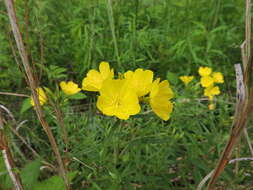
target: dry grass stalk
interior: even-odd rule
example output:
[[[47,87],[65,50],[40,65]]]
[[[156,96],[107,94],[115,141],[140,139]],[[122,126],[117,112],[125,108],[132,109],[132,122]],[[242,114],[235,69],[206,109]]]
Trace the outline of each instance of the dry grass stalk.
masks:
[[[14,168],[15,168],[13,159],[10,151],[9,150],[7,139],[5,135],[4,134],[4,128],[3,119],[0,110],[0,149],[2,152],[3,157],[6,168],[13,184],[16,190],[24,190],[21,180],[19,176],[19,175],[14,172]]]
[[[212,171],[207,174],[202,180],[197,187],[197,190],[201,190],[202,188],[205,184],[208,179],[213,175],[214,171],[213,169]],[[228,164],[239,163],[237,162],[246,161],[253,161],[253,157],[243,157],[241,158],[237,158],[229,161]]]
[[[248,133],[247,129],[245,127],[244,131],[244,135],[246,139],[247,143],[249,147],[249,151],[250,151],[252,158],[253,156],[253,150],[252,146]]]
[[[28,79],[28,84],[31,89],[33,98],[35,103],[35,110],[37,114],[39,120],[43,128],[47,135],[52,148],[55,154],[59,167],[59,172],[63,179],[68,190],[70,187],[66,173],[62,159],[59,150],[52,132],[45,118],[44,113],[40,105],[37,92],[36,91],[37,86],[32,71],[31,66],[30,66],[28,57],[22,38],[21,32],[20,32],[15,12],[13,0],[5,0],[5,4],[7,9],[8,14],[12,30],[16,43],[22,62],[25,72],[26,75]]]
[[[12,133],[16,135],[20,140],[31,152],[34,156],[39,158],[42,159],[42,158],[32,147],[25,139],[24,137],[20,135],[18,131],[24,123],[25,123],[29,120],[25,120],[19,123],[18,124],[14,117],[14,116],[10,110],[6,107],[2,105],[0,105],[0,109],[2,109],[8,115],[12,122],[12,124],[15,126],[8,125],[8,126]],[[45,160],[42,160],[42,163],[49,167],[50,167],[51,170],[56,171],[58,171],[57,170],[53,164],[51,164]]]
[[[238,84],[237,83],[238,88],[237,97],[237,102],[235,115],[234,120],[232,126],[230,137],[217,165],[216,168],[208,185],[208,190],[211,190],[217,179],[220,175],[228,163],[230,159],[235,146],[238,142],[240,138],[246,124],[252,111],[252,95],[246,96],[245,94],[245,90],[249,88],[244,88],[244,85],[242,80],[242,72],[238,70],[240,65],[237,65],[237,80]],[[253,93],[248,93],[251,94]]]
[[[251,0],[246,0],[246,6],[245,29],[245,41],[241,47],[243,67],[244,67],[244,73],[242,73],[241,68],[239,64],[236,65],[237,87],[237,101],[234,120],[232,126],[230,137],[222,154],[216,168],[213,173],[208,185],[208,190],[211,190],[215,184],[217,179],[220,175],[226,166],[228,164],[235,146],[238,142],[240,138],[242,133],[244,130],[250,115],[252,112],[253,94],[251,82],[250,77],[252,74],[252,60],[250,41],[251,43]]]
[[[6,92],[0,92],[0,95],[6,95],[11,96],[24,97],[30,97],[30,96],[23,94],[16,93]]]

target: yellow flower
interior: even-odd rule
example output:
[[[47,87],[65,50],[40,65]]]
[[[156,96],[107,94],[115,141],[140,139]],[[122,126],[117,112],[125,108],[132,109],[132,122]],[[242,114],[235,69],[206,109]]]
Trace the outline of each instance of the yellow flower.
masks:
[[[199,67],[199,70],[198,71],[200,76],[205,77],[203,76],[208,76],[212,73],[212,69],[209,67]]]
[[[214,72],[212,75],[213,78],[215,83],[224,83],[224,78],[221,72]]]
[[[212,77],[208,76],[204,76],[202,77],[201,78],[200,82],[203,88],[204,87],[208,87],[213,85],[214,81],[214,79]]]
[[[82,84],[82,88],[83,90],[92,91],[99,91],[101,88],[104,81],[109,78],[111,79],[114,77],[114,73],[112,68],[111,70],[108,62],[101,62],[99,66],[99,73],[98,71],[93,69],[88,72],[86,77],[83,79]]]
[[[210,110],[214,110],[215,109],[215,105],[212,103],[208,105],[208,109]]]
[[[70,81],[66,83],[65,81],[61,81],[63,82],[60,82],[60,86],[63,92],[68,95],[73,95],[77,93],[81,90],[76,83],[75,83],[71,81]]]
[[[115,80],[111,79],[107,79],[109,80],[104,81],[102,88],[100,90],[100,96],[98,97],[97,104],[98,109],[104,114],[110,116],[115,116],[119,118],[124,120],[128,119],[130,115],[134,115],[140,112],[140,107],[137,95],[136,95],[135,91],[132,91],[127,84],[127,83],[126,79],[119,79]]]
[[[170,118],[170,115],[173,109],[173,105],[170,100],[174,95],[171,89],[167,80],[160,82],[160,79],[156,79],[153,83],[151,88],[150,97],[150,103],[151,107],[155,114],[159,116],[162,119],[166,121]]]
[[[48,100],[46,95],[44,91],[41,87],[40,87],[36,89],[36,91],[38,95],[40,105],[44,105],[47,101]],[[35,104],[32,96],[31,98],[31,101],[30,102],[32,106],[35,106]]]
[[[219,95],[220,94],[220,90],[218,86],[211,86],[207,88],[205,88],[204,93],[204,95],[209,97],[210,96]]]
[[[153,72],[150,70],[145,70],[138,68],[140,69],[136,69],[133,73],[133,71],[128,71],[125,73],[124,74],[125,79],[126,79],[129,86],[132,89],[136,92],[138,97],[139,97],[143,96],[149,93],[152,84],[153,78]]]
[[[194,76],[183,76],[179,77],[182,82],[187,86],[194,78]]]

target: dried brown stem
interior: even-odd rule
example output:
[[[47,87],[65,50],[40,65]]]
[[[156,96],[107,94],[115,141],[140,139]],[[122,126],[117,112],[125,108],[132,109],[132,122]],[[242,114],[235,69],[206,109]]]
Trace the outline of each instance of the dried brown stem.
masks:
[[[252,112],[253,94],[251,81],[250,77],[252,74],[252,70],[253,62],[251,52],[251,0],[245,0],[246,4],[245,27],[245,40],[241,46],[242,60],[244,70],[243,74],[238,63],[236,67],[237,95],[237,101],[234,119],[231,130],[230,138],[225,147],[217,165],[213,173],[208,185],[208,190],[211,190],[215,184],[217,179],[220,175],[228,163],[230,159],[235,146],[240,138],[242,133],[244,130],[250,115]]]
[[[213,169],[212,171],[207,174],[202,180],[197,187],[197,190],[201,190],[205,184],[208,179],[213,175],[214,171]],[[239,163],[237,162],[246,161],[253,161],[253,157],[244,157],[242,158],[237,158],[229,161],[228,164]]]
[[[63,140],[66,148],[66,152],[68,149],[68,145],[69,143],[68,136],[65,124],[64,123],[63,116],[61,111],[59,107],[57,105],[56,107],[55,105],[54,110],[56,114],[56,118],[61,128],[61,130],[63,134]]]
[[[8,116],[9,116],[12,121],[13,125],[17,126],[16,127],[16,128],[11,126],[11,125],[8,126],[11,130],[21,141],[34,155],[36,157],[41,158],[41,156],[30,146],[28,142],[27,143],[24,137],[20,135],[18,131],[21,126],[26,122],[28,121],[26,120],[25,120],[21,122],[18,124],[15,119],[12,113],[9,109],[2,105],[0,105],[0,108],[4,111],[5,111]],[[44,160],[42,162],[47,165],[51,167],[55,172],[56,170],[56,169],[53,165],[48,162]]]
[[[54,104],[56,105],[53,105],[56,116],[57,121],[60,126],[62,134],[63,134],[63,140],[65,147],[64,153],[65,151],[64,158],[64,164],[67,165],[68,165],[70,160],[69,155],[69,141],[67,132],[66,127],[64,121],[63,115],[61,111],[61,109],[60,109],[58,104]]]
[[[40,105],[37,92],[36,91],[36,84],[29,61],[27,53],[25,49],[25,48],[19,28],[15,12],[13,0],[5,0],[5,3],[7,10],[14,37],[18,48],[19,54],[21,58],[23,66],[25,70],[25,73],[28,79],[28,84],[30,87],[32,92],[32,96],[34,100],[35,104],[35,110],[37,114],[39,120],[43,128],[47,135],[52,148],[57,160],[59,167],[59,172],[63,179],[68,190],[70,187],[66,173],[60,153],[54,137],[52,132],[45,118],[44,113]]]
[[[247,91],[249,89],[244,86],[245,82],[240,65],[236,64],[235,66],[237,79],[237,101],[235,114],[234,119],[231,130],[231,132],[229,140],[226,145],[214,172],[212,176],[208,185],[208,190],[211,190],[214,185],[215,184],[217,179],[220,175],[228,163],[230,159],[235,146],[240,138],[246,124],[252,111],[252,93]],[[248,94],[250,95],[245,95]]]
[[[252,146],[248,133],[247,129],[245,127],[244,131],[244,135],[246,139],[247,143],[248,144],[251,155],[253,156],[253,150]]]
[[[4,134],[4,128],[2,115],[0,110],[0,149],[2,152],[3,157],[6,168],[14,186],[16,190],[24,190],[21,180],[19,176],[19,175],[14,172],[14,167],[15,169],[13,158],[10,151],[9,150],[7,139],[5,135]]]
[[[23,94],[14,93],[8,92],[0,92],[0,95],[7,95],[12,96],[25,97],[30,97],[30,96]]]

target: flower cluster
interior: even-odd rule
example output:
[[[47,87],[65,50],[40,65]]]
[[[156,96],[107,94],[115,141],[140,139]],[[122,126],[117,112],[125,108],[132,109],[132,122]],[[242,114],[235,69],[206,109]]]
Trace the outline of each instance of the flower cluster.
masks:
[[[214,109],[214,105],[212,103],[213,99],[215,95],[219,95],[220,94],[220,90],[218,86],[214,86],[219,83],[224,83],[224,78],[221,72],[212,72],[212,69],[209,67],[200,67],[198,71],[199,75],[201,76],[200,83],[201,85],[204,89],[204,95],[207,96],[211,103],[210,105],[209,103],[209,109]]]
[[[67,82],[63,81],[59,84],[60,88],[66,95],[71,96],[81,91],[81,90],[88,91],[99,92],[98,100],[96,104],[98,109],[104,114],[110,116],[115,116],[126,121],[131,115],[137,115],[141,110],[140,101],[148,102],[155,113],[157,115],[164,120],[169,120],[173,107],[171,100],[174,95],[167,80],[161,81],[159,78],[153,81],[153,72],[150,70],[137,69],[134,71],[127,71],[117,79],[114,78],[114,71],[110,67],[109,62],[101,62],[99,66],[99,71],[93,69],[88,72],[82,83],[82,89],[77,86],[79,85],[71,81]],[[47,102],[48,98],[42,88],[37,88],[40,104],[43,105]],[[34,106],[33,98],[31,98],[31,104]]]
[[[72,81],[65,82],[65,81],[60,82],[59,86],[64,93],[69,97],[78,93],[82,90],[89,91],[98,92],[99,94],[96,105],[99,110],[104,114],[110,116],[115,116],[120,119],[126,120],[132,115],[138,114],[141,110],[140,102],[149,103],[150,106],[153,112],[163,120],[167,120],[169,119],[173,109],[173,104],[170,100],[175,96],[167,80],[160,81],[160,78],[154,80],[154,75],[152,71],[139,68],[134,71],[129,70],[123,74],[120,74],[118,78],[115,78],[114,71],[110,66],[108,62],[101,62],[98,71],[94,69],[89,70],[82,82],[82,86],[80,89],[77,84]],[[224,83],[224,79],[222,73],[218,72],[212,72],[212,69],[208,67],[200,67],[198,72],[201,77],[200,82],[201,85],[204,89],[204,94],[210,100],[209,109],[214,109],[213,99],[215,95],[220,95],[220,88],[215,84]],[[44,105],[49,100],[42,87],[36,89],[38,96],[40,105]],[[182,76],[178,78],[187,86],[194,78],[194,76]],[[34,101],[31,97],[30,105],[34,106]]]
[[[173,105],[170,100],[173,98],[173,93],[171,89],[167,80],[161,81],[160,83],[160,79],[153,80],[153,72],[150,70],[137,69],[134,71],[128,71],[115,80],[114,75],[114,71],[110,67],[109,62],[101,62],[99,66],[99,71],[93,69],[89,71],[85,77],[82,82],[82,89],[88,91],[92,91],[99,92],[97,103],[97,108],[104,114],[110,116],[115,116],[119,118],[124,120],[128,119],[131,115],[135,115],[139,113],[141,109],[140,102],[142,100],[148,100],[149,103],[152,109],[158,116],[164,120],[168,120],[173,109]]]

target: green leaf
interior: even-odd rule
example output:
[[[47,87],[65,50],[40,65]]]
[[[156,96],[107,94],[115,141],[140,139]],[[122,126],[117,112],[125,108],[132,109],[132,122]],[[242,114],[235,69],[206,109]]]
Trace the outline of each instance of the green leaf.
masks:
[[[59,176],[53,176],[41,182],[36,184],[32,190],[48,190],[46,189],[51,190],[51,189],[54,190],[65,190],[65,185],[63,179]],[[76,176],[77,172],[70,172],[72,173],[68,173],[67,176],[69,180],[70,183],[75,176]]]
[[[67,97],[70,99],[74,99],[78,100],[81,99],[85,99],[87,96],[83,93],[80,92],[78,93]]]
[[[24,100],[21,107],[20,113],[22,114],[23,113],[32,107],[31,102],[30,104],[31,98],[28,98]]]
[[[40,160],[35,160],[31,162],[25,165],[25,166],[21,171],[21,176],[22,182],[25,187],[25,189],[30,190],[31,190],[33,186],[34,186],[38,179],[40,170],[41,162]]]
[[[41,69],[48,73],[49,71],[47,67],[46,67],[42,64],[40,64],[36,63],[36,67],[37,66]]]
[[[0,156],[0,172],[2,172],[2,174],[0,176],[0,182],[2,183],[0,183],[3,188],[8,189],[12,188],[12,183],[10,178],[8,174],[8,172],[5,166],[4,160],[2,156]]]
[[[186,7],[187,3],[187,0],[179,0],[181,1],[176,0],[171,2],[173,3],[172,4],[176,6],[184,8],[182,7]]]
[[[178,83],[179,79],[179,78],[176,74],[169,71],[168,70],[166,77],[168,81],[175,85]]]
[[[118,176],[112,172],[109,171],[110,176],[115,180],[118,179]]]
[[[43,181],[43,182],[36,184],[36,186],[32,189],[35,190],[44,190],[48,189],[59,190],[64,190],[65,188],[64,182],[62,178],[58,176],[54,176],[48,179]]]

